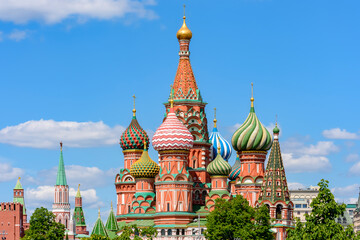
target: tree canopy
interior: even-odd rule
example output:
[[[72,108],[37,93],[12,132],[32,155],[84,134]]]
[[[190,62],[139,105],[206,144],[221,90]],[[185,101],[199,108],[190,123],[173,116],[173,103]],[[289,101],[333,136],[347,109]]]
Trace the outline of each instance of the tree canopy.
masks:
[[[349,240],[360,239],[360,236],[356,236],[351,225],[345,230],[340,223],[336,223],[335,219],[345,211],[346,205],[336,203],[333,195],[328,187],[328,181],[323,179],[318,183],[319,188],[320,187],[318,196],[311,202],[312,212],[309,214],[305,214],[306,222],[302,223],[297,217],[294,229],[288,229],[288,240],[326,240],[330,239],[345,240]]]
[[[216,201],[214,210],[207,216],[207,221],[206,225],[207,229],[205,232],[205,237],[210,240],[226,239],[231,240],[235,238],[245,240],[262,239],[264,240],[273,239],[273,235],[270,231],[270,218],[268,208],[264,205],[255,209],[250,206],[247,200],[240,195],[238,195],[231,200],[217,199]]]
[[[45,208],[41,207],[36,209],[32,215],[30,219],[30,225],[29,229],[25,231],[25,236],[21,239],[26,240],[56,240],[64,238],[65,228],[63,224],[55,222],[55,215],[50,211]]]

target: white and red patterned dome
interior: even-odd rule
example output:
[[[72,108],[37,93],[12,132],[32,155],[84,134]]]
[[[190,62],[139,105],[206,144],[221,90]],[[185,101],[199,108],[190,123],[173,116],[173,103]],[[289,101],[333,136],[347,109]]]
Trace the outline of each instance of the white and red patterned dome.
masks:
[[[169,113],[164,121],[156,131],[152,139],[152,145],[156,151],[167,150],[190,150],[193,146],[193,141],[194,143],[193,137],[186,126],[179,120],[174,112],[173,108],[171,108]]]

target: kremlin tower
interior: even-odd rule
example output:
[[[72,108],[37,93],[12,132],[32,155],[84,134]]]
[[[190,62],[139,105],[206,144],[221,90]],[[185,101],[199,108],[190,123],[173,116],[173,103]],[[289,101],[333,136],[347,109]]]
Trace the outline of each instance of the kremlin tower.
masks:
[[[251,105],[250,112],[246,120],[234,134],[233,134],[231,142],[233,147],[238,153],[241,165],[241,169],[235,184],[235,194],[238,195],[240,194],[249,201],[250,206],[255,207],[255,202],[259,196],[265,173],[264,164],[266,158],[267,152],[271,147],[272,143],[272,138],[267,129],[262,124],[256,116],[254,107],[253,88],[252,90]]]
[[[79,235],[79,234],[83,235],[87,235],[90,233],[86,230],[86,226],[85,219],[82,207],[82,198],[80,192],[80,185],[79,183],[78,188],[75,198],[75,207],[73,215],[73,220],[74,218],[75,224],[76,234]]]
[[[19,177],[15,186],[13,190],[14,195],[13,196],[13,202],[15,203],[19,203],[23,205],[23,223],[24,231],[28,229],[29,228],[29,224],[27,221],[27,216],[25,204],[24,197],[24,190],[20,182],[20,177]]]
[[[54,196],[53,211],[52,211],[55,216],[55,221],[64,224],[66,229],[69,229],[70,219],[70,214],[69,191],[69,187],[67,184],[63,157],[62,148],[62,142],[60,142],[60,156],[58,169],[57,173],[57,177]]]

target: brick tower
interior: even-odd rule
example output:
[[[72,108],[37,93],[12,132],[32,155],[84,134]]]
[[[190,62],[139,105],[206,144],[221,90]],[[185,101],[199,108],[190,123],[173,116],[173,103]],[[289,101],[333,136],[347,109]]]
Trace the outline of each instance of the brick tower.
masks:
[[[13,196],[13,202],[15,203],[19,203],[23,205],[23,223],[24,231],[28,229],[29,228],[29,224],[27,221],[27,216],[25,204],[24,197],[24,190],[20,182],[20,178],[21,180],[20,176],[17,181],[16,185],[13,190],[14,195]]]
[[[78,188],[75,198],[75,207],[73,215],[73,219],[75,222],[76,234],[83,234],[88,235],[89,233],[86,228],[86,224],[84,215],[82,207],[82,199],[80,191],[80,185],[79,183]]]
[[[53,211],[52,211],[55,216],[55,221],[64,224],[66,229],[69,229],[70,214],[69,191],[69,187],[67,183],[64,164],[62,149],[62,142],[60,142],[60,156],[58,169],[57,173],[57,177],[54,196]]]
[[[253,93],[252,92],[250,113],[245,121],[236,132],[232,135],[232,146],[238,153],[241,164],[241,170],[235,181],[235,191],[236,195],[240,194],[249,201],[249,203],[253,208],[259,196],[265,173],[264,164],[266,158],[267,152],[270,148],[272,144],[272,137],[268,131],[261,123],[255,114]]]
[[[287,234],[286,229],[292,226],[293,212],[293,204],[290,200],[289,190],[287,184],[284,166],[281,154],[279,141],[278,139],[280,131],[276,124],[275,128],[273,129],[274,137],[273,145],[270,153],[265,173],[265,177],[262,186],[262,190],[256,203],[256,205],[265,204],[269,209],[271,219],[276,219],[273,223],[275,227],[276,239],[282,240],[286,239]]]
[[[210,161],[210,153],[211,143],[209,143],[209,136],[205,111],[206,104],[202,98],[195,79],[190,62],[190,57],[189,45],[192,37],[192,33],[186,25],[185,21],[186,17],[184,15],[182,27],[178,30],[177,35],[180,47],[179,56],[180,58],[174,82],[170,95],[173,95],[174,99],[174,111],[176,115],[190,131],[194,139],[194,143],[192,149],[190,150],[188,164],[191,169],[188,170],[193,177],[193,181],[195,182],[194,191],[198,191],[202,193],[204,189],[204,184],[210,182],[209,174],[206,171],[206,167]],[[171,110],[169,100],[165,105],[167,113]],[[205,204],[204,200],[201,204]]]

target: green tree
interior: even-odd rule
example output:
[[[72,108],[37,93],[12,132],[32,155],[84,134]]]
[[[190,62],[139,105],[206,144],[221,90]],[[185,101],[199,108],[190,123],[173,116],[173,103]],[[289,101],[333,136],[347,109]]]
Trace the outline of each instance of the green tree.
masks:
[[[32,215],[30,219],[30,225],[29,229],[25,231],[25,235],[23,240],[58,240],[64,238],[65,228],[63,224],[55,222],[55,215],[49,211],[45,208],[41,207],[36,209]]]
[[[231,240],[237,238],[244,240],[263,239],[263,240],[274,239],[270,231],[270,218],[268,210],[266,206],[262,206],[259,208],[255,209],[250,206],[247,200],[240,195],[237,195],[234,199],[227,201],[223,199],[217,199],[216,201],[214,210],[208,215],[207,219],[205,237],[210,240],[226,239]]]
[[[93,240],[110,240],[110,238],[108,237],[103,236],[95,234],[92,234],[90,238],[88,239]]]
[[[157,236],[157,232],[155,228],[154,227],[138,228],[136,224],[134,224],[129,226],[125,226],[122,228],[122,232],[121,235],[116,238],[116,240],[131,240],[129,239],[136,240],[142,240],[144,236],[146,238],[144,239],[152,240],[154,236],[155,237]]]
[[[303,239],[310,240],[327,240],[329,239],[346,240],[360,239],[360,236],[356,236],[351,225],[346,230],[338,223],[334,220],[345,211],[346,205],[336,203],[333,195],[328,187],[328,181],[323,179],[318,183],[319,188],[320,187],[318,196],[314,199],[310,205],[312,208],[312,212],[305,215],[306,221],[305,223],[301,223],[297,217],[294,229],[288,229],[288,240],[299,240]]]

